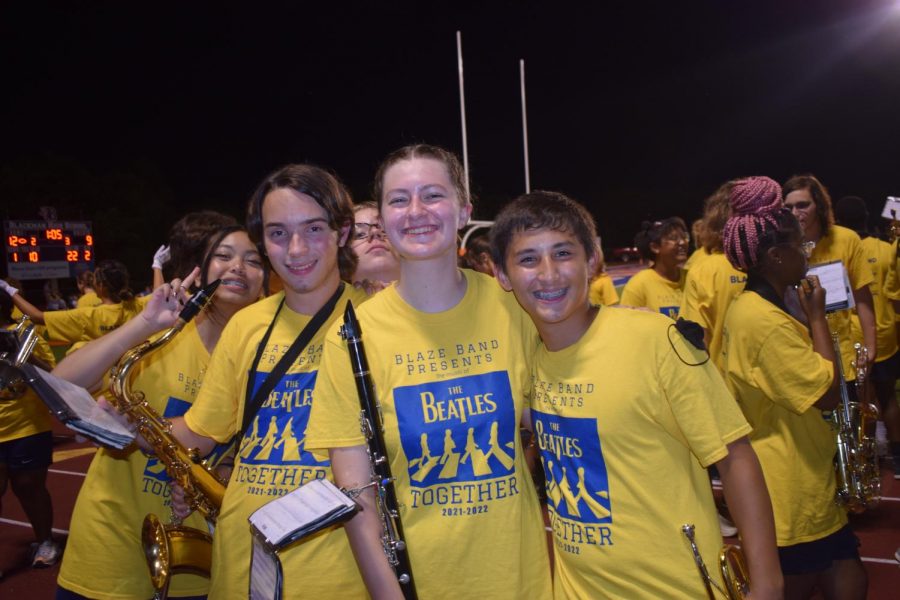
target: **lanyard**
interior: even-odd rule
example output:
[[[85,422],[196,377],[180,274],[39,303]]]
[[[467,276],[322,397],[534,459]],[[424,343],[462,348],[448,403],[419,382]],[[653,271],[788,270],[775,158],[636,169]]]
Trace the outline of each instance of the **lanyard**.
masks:
[[[242,421],[241,436],[245,435],[250,424],[265,400],[293,363],[299,354],[308,344],[334,310],[336,304],[344,289],[344,283],[341,282],[331,297],[315,314],[256,391],[253,393],[254,376],[257,371],[261,358],[276,322],[285,302],[283,297],[275,314],[258,346],[255,358],[248,373],[247,389],[245,396],[246,405]]]

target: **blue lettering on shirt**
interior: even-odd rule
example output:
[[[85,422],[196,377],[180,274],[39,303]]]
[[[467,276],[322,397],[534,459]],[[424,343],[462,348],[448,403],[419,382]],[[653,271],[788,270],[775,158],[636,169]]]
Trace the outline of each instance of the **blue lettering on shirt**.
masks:
[[[317,371],[284,375],[264,402],[251,423],[238,451],[241,464],[302,465],[329,466],[329,460],[319,461],[305,449],[306,432],[312,404],[312,393],[315,383]],[[253,388],[255,392],[265,379],[268,373],[255,373]]]
[[[598,434],[596,419],[559,416],[532,410],[532,416],[535,438],[539,446],[545,475],[548,501],[555,513],[563,517],[583,523],[611,523],[613,519],[607,472]]]
[[[395,388],[393,392],[401,443],[408,462],[410,481],[413,488],[423,488],[441,483],[478,481],[506,476],[514,473],[517,421],[508,374],[504,370],[489,373]]]

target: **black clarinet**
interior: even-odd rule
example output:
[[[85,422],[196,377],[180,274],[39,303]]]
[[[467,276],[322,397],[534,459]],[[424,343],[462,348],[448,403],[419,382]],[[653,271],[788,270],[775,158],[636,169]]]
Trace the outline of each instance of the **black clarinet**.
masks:
[[[383,425],[380,406],[377,400],[362,341],[362,333],[351,302],[347,301],[343,325],[340,329],[340,336],[347,342],[350,359],[361,407],[360,422],[362,431],[367,441],[367,450],[371,467],[371,484],[375,489],[376,506],[382,525],[382,542],[384,552],[396,575],[404,596],[408,600],[418,600],[400,517],[394,478],[391,473],[383,432]]]

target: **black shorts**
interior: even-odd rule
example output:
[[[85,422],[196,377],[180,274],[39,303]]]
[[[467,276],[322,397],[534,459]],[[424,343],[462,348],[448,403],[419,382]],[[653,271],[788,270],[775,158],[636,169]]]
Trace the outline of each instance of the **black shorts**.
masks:
[[[892,356],[883,361],[877,362],[872,366],[870,378],[874,382],[888,382],[896,380],[900,366],[900,352],[895,352]]]
[[[859,559],[859,541],[848,524],[837,531],[823,538],[809,542],[778,548],[780,563],[784,575],[799,575],[824,571],[831,567],[833,561]]]
[[[6,464],[8,470],[28,470],[46,468],[52,464],[52,451],[53,447],[52,432],[47,431],[5,442],[0,442],[0,463]]]
[[[55,600],[90,600],[90,598],[71,591],[58,585],[55,596]],[[200,595],[198,596],[186,596],[178,597],[178,600],[207,600],[207,595]]]

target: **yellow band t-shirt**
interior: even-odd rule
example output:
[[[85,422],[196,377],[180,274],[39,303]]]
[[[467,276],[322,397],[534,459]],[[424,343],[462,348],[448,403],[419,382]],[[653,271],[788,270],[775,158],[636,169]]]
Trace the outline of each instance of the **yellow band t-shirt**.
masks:
[[[819,539],[833,533],[847,522],[845,511],[835,504],[835,476],[833,460],[836,449],[836,434],[829,422],[813,405],[833,382],[833,365],[813,350],[811,339],[804,325],[754,292],[745,291],[732,303],[725,320],[723,363],[728,383],[753,429],[750,440],[761,464],[774,511],[778,546],[787,546]]]
[[[251,536],[247,519],[257,508],[316,478],[331,478],[330,462],[316,457],[307,451],[307,424],[325,339],[336,332],[323,325],[277,384],[252,421],[239,447],[235,465],[217,522],[213,548],[213,567],[210,598],[244,597],[248,594],[251,548]],[[197,400],[185,416],[185,422],[192,431],[222,442],[241,432],[248,377],[252,377],[254,390],[259,387],[311,318],[284,306],[277,318],[256,371],[250,372],[258,347],[285,295],[278,293],[240,311],[229,321],[214,351],[204,383]],[[279,553],[285,576],[283,597],[340,598],[366,598],[366,593],[343,529],[334,527]],[[366,299],[365,292],[346,286],[327,322],[343,312],[348,300],[358,303]]]
[[[706,595],[688,543],[681,530],[684,524],[694,524],[697,543],[707,565],[715,565],[722,541],[706,467],[728,456],[727,444],[747,435],[750,429],[716,369],[706,359],[706,354],[685,341],[669,319],[648,312],[614,308],[603,308],[577,344],[553,353],[542,346],[535,358],[532,421],[543,464],[555,551],[554,598],[611,598],[649,599],[666,598],[697,599]],[[717,568],[709,572],[718,579]]]
[[[149,513],[155,514],[165,523],[171,518],[170,480],[163,464],[156,458],[131,447],[121,451],[100,449],[94,457],[78,496],[71,521],[70,531],[58,582],[62,587],[85,596],[102,600],[120,600],[152,597],[153,591],[141,542],[141,530],[144,517]],[[195,322],[191,322],[166,345],[142,358],[131,373],[131,393],[143,393],[146,400],[157,413],[167,418],[183,415],[198,394],[209,360],[209,354],[201,340]],[[207,594],[208,579],[195,575],[180,574],[173,577],[170,587],[170,597]],[[185,520],[184,525],[209,532],[206,521],[199,513]],[[218,447],[209,460],[214,466],[228,447]]]
[[[400,512],[419,598],[545,599],[551,597],[550,573],[544,529],[536,494],[524,457],[518,430],[529,384],[528,361],[537,339],[534,327],[511,293],[504,292],[493,278],[464,269],[467,285],[465,297],[453,308],[439,313],[423,313],[407,305],[393,286],[379,293],[358,310],[362,336],[384,421],[384,436],[401,507]],[[327,338],[308,431],[308,446],[320,450],[364,444],[359,422],[360,406],[345,343],[333,335]]]
[[[678,318],[681,304],[685,280],[685,271],[682,270],[678,281],[672,281],[660,276],[652,267],[636,273],[625,285],[620,302],[621,306],[645,307],[674,319]]]

